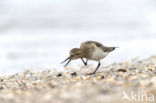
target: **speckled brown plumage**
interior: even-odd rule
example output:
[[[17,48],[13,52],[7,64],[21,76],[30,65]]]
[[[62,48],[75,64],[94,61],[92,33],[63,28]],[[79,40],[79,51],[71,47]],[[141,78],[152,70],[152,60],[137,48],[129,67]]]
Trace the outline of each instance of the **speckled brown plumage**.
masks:
[[[108,54],[109,53],[114,50],[115,50],[116,47],[109,47],[105,46],[102,44],[98,42],[94,41],[84,41],[86,42],[82,42],[80,46],[80,48],[72,48],[74,49],[70,50],[70,54],[68,58],[64,61],[62,62],[63,64],[66,60],[70,59],[69,60],[65,66],[67,66],[70,61],[73,60],[77,59],[81,59],[86,66],[87,64],[87,61],[89,60],[94,60],[99,62],[99,63],[96,69],[93,73],[89,73],[92,74],[94,74],[96,72],[100,65],[100,60],[106,57]],[[86,61],[86,62],[82,59],[85,58],[88,60]]]

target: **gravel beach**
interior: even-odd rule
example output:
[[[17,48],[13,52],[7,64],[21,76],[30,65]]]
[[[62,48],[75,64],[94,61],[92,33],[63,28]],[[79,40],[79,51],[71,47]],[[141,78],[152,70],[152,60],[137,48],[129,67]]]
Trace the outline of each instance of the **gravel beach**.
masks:
[[[146,59],[141,60],[135,59],[131,61],[126,61],[119,63],[114,63],[104,67],[100,67],[96,75],[85,75],[85,73],[91,72],[94,70],[86,67],[86,70],[82,69],[78,72],[56,72],[47,70],[40,72],[32,72],[28,70],[23,73],[18,73],[13,75],[7,76],[0,76],[0,103],[133,103],[155,103],[156,101],[154,97],[156,96],[156,56],[151,57]],[[128,98],[124,98],[127,94]],[[131,95],[135,95],[134,97]]]

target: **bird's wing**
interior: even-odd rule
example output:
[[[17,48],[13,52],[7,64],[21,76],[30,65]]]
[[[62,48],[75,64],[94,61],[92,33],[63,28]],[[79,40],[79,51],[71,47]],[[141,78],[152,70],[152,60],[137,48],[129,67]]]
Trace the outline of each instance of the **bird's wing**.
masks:
[[[101,43],[94,41],[87,41],[82,43],[81,42],[80,48],[83,48],[87,46],[95,44],[97,47],[103,48],[104,47]]]
[[[90,57],[91,56],[93,51],[94,51],[96,47],[95,43],[88,41],[81,43],[80,48],[83,49],[87,56],[88,57]]]
[[[100,48],[105,52],[108,52],[110,50],[107,50],[111,48],[107,47],[100,43],[95,41],[89,41],[87,42],[89,45],[96,44],[94,45]]]

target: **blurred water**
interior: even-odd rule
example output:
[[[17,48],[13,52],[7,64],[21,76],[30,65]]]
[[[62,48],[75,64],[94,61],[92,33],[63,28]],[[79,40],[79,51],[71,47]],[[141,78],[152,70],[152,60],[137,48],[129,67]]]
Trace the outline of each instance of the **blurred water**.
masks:
[[[0,7],[0,74],[10,74],[18,72],[21,72],[26,69],[35,70],[56,69],[63,70],[63,66],[59,63],[65,59],[68,55],[69,50],[74,47],[79,47],[81,41],[92,40],[98,41],[108,46],[120,46],[120,48],[110,54],[107,58],[102,61],[104,66],[108,63],[118,62],[122,61],[129,60],[138,56],[142,58],[145,58],[152,55],[155,55],[156,51],[156,46],[155,48],[156,40],[156,0],[104,0],[80,0],[76,1],[66,0],[67,1],[59,0],[44,0],[44,2],[41,0],[21,0],[23,1],[15,0],[1,0]],[[82,65],[81,61],[78,60],[71,63],[71,67],[76,65]],[[90,63],[91,64],[96,65],[95,61]]]

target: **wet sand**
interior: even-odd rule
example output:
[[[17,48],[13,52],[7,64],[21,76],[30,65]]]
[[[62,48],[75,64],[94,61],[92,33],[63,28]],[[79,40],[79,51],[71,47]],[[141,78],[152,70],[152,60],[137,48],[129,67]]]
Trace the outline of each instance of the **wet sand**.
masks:
[[[64,72],[60,73],[48,70],[40,72],[32,72],[27,70],[23,73],[18,73],[13,75],[0,77],[0,103],[132,103],[130,102],[137,103],[155,103],[156,100],[153,101],[152,96],[156,97],[156,55],[146,59],[140,60],[125,61],[120,63],[114,63],[105,67],[101,67],[95,75],[85,75],[86,73],[94,71],[91,69],[82,69],[78,72],[74,73],[70,71],[68,72]],[[125,92],[128,95],[130,99],[126,99],[122,100]],[[132,93],[137,95],[135,99],[132,99],[131,96]],[[144,100],[140,99],[142,95],[147,95],[142,99]]]

